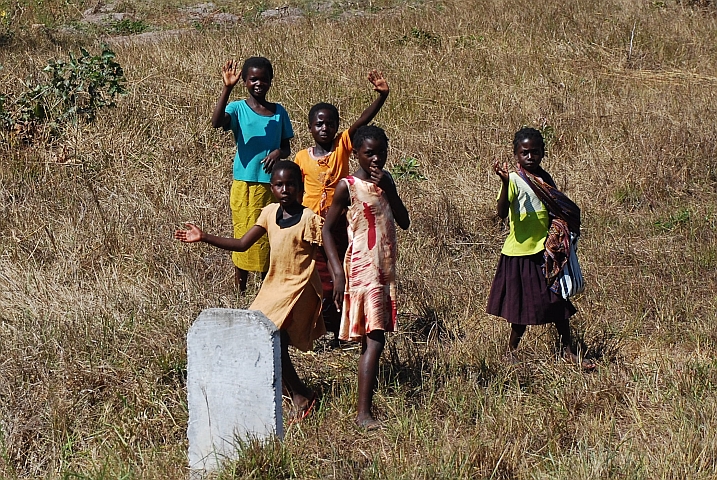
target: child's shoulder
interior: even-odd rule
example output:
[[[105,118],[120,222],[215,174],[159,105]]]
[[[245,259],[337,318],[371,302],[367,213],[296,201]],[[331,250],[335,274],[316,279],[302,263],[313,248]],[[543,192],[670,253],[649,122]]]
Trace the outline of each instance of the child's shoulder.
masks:
[[[539,171],[539,176],[547,183],[554,187],[556,187],[554,180],[550,174],[545,170],[541,167]]]
[[[269,102],[269,104],[268,105],[275,109],[275,114],[287,114],[286,110],[283,106],[283,105],[277,102]]]
[[[242,99],[240,100],[234,100],[228,103],[226,107],[225,106],[225,111],[228,113],[233,112],[247,108],[249,108],[246,104],[246,100]]]

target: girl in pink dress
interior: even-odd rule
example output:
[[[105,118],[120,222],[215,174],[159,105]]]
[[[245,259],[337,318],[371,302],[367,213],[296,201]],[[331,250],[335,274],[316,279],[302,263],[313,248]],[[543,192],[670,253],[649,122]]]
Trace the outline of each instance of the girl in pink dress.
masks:
[[[359,168],[354,174],[343,179],[338,185],[322,231],[325,251],[334,281],[334,302],[342,314],[339,339],[361,341],[358,378],[359,385],[357,423],[368,430],[382,426],[371,414],[373,393],[376,386],[379,360],[385,344],[384,332],[396,330],[395,266],[397,251],[395,223],[405,230],[410,226],[409,215],[399,195],[391,175],[383,169],[387,158],[388,140],[383,130],[375,126],[363,126],[358,129],[353,138],[353,153],[359,162]],[[331,230],[346,208],[347,214],[349,246],[342,266]]]

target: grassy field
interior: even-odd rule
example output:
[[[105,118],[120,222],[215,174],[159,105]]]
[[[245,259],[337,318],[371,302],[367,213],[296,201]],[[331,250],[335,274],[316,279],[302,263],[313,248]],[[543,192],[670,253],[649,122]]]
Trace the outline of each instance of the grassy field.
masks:
[[[290,1],[302,14],[273,21],[260,14],[286,2],[217,2],[216,11],[237,16],[236,23],[189,20],[182,10],[190,2],[123,0],[114,10],[132,14],[124,24],[81,24],[82,11],[101,4],[52,0],[0,1],[0,100],[6,119],[19,109],[14,100],[46,77],[44,66],[84,49],[98,56],[106,40],[125,73],[127,94],[116,98],[117,108],[102,108],[94,121],[0,126],[0,478],[125,479],[187,478],[186,331],[203,307],[247,307],[259,285],[254,280],[246,297],[236,293],[229,254],[207,247],[187,247],[171,240],[171,231],[188,219],[218,234],[231,232],[228,198],[233,150],[230,136],[212,129],[209,119],[221,87],[220,66],[227,58],[266,55],[275,65],[275,81],[268,97],[285,105],[295,126],[294,152],[311,144],[304,117],[318,100],[337,104],[346,128],[374,98],[365,76],[372,67],[385,72],[392,92],[376,121],[390,137],[389,165],[410,172],[398,184],[414,223],[399,238],[400,332],[388,337],[375,404],[385,429],[367,434],[354,426],[357,350],[331,351],[321,342],[314,353],[295,356],[300,375],[322,395],[318,410],[301,424],[289,427],[283,443],[246,446],[238,462],[228,465],[219,478],[431,479],[436,478],[711,479],[717,476],[717,180],[717,10],[711,1],[588,0],[532,2],[525,0],[318,3]],[[572,323],[579,345],[599,366],[589,375],[559,360],[555,330],[549,326],[528,329],[515,367],[502,362],[509,327],[483,311],[506,229],[493,214],[499,181],[489,168],[495,158],[510,160],[512,134],[524,124],[542,129],[549,147],[544,166],[582,209],[584,224],[579,255],[589,285],[575,303],[579,311]]]

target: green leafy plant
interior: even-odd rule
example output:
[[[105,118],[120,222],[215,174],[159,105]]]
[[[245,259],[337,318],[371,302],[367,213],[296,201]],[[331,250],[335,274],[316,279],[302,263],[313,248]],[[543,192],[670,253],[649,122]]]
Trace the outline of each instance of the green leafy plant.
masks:
[[[441,37],[437,34],[415,27],[412,27],[410,32],[399,38],[399,44],[406,45],[412,43],[416,44],[422,47],[438,47],[441,43]]]
[[[119,21],[115,22],[110,25],[110,30],[113,34],[122,35],[130,35],[142,33],[149,29],[147,23],[142,20],[135,20],[126,18]]]
[[[105,47],[100,55],[92,55],[82,47],[78,56],[71,52],[68,60],[52,60],[43,70],[49,77],[47,82],[34,85],[27,85],[27,90],[20,95],[0,110],[0,116],[6,129],[14,128],[30,136],[41,126],[46,125],[53,131],[67,123],[74,123],[80,120],[92,122],[100,109],[115,106],[115,97],[126,93],[124,76],[122,68],[115,60],[114,52]]]
[[[690,211],[686,209],[683,209],[669,216],[668,218],[660,220],[654,223],[658,230],[665,232],[671,231],[677,228],[681,225],[689,223],[691,216]]]
[[[417,159],[413,157],[404,157],[395,164],[391,170],[391,174],[397,179],[424,180],[425,178],[421,171],[421,166]]]

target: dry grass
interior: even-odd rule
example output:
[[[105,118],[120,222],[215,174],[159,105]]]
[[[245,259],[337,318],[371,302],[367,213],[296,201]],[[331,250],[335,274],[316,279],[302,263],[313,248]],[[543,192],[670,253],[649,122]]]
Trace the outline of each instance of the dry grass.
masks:
[[[713,478],[717,473],[717,297],[715,92],[717,85],[717,22],[711,2],[587,1],[537,3],[519,0],[421,2],[336,21],[334,11],[309,15],[295,23],[250,22],[230,28],[206,28],[148,43],[122,42],[112,46],[128,78],[129,94],[92,124],[79,126],[54,141],[22,145],[3,137],[0,171],[0,477],[7,478],[181,478],[186,476],[185,334],[190,323],[205,306],[246,307],[252,298],[235,294],[228,255],[209,248],[175,245],[169,234],[181,221],[192,220],[215,232],[229,233],[228,193],[232,151],[230,137],[210,129],[209,117],[220,88],[219,68],[224,58],[260,54],[273,60],[277,75],[270,96],[285,105],[295,125],[294,151],[311,144],[304,120],[309,107],[319,100],[337,103],[346,125],[373,97],[363,77],[371,67],[385,71],[393,93],[377,120],[391,138],[390,163],[416,157],[427,180],[403,180],[399,186],[414,222],[400,238],[401,333],[390,337],[375,403],[387,429],[369,435],[354,428],[356,352],[321,351],[296,357],[301,373],[323,394],[319,411],[300,425],[288,429],[284,444],[246,447],[243,459],[228,467],[221,478]],[[501,363],[508,326],[482,312],[505,231],[492,216],[498,183],[488,167],[495,157],[509,158],[511,134],[523,123],[544,128],[550,145],[546,168],[583,209],[585,229],[579,250],[589,289],[576,300],[575,335],[600,368],[588,376],[557,360],[552,327],[528,329],[517,368]],[[97,39],[21,30],[0,52],[0,91],[11,97],[48,62],[82,45],[97,51]],[[74,18],[64,4],[47,2],[55,17]],[[39,14],[37,3],[27,4],[22,17],[29,25]],[[256,10],[258,3],[244,2],[235,9]]]

